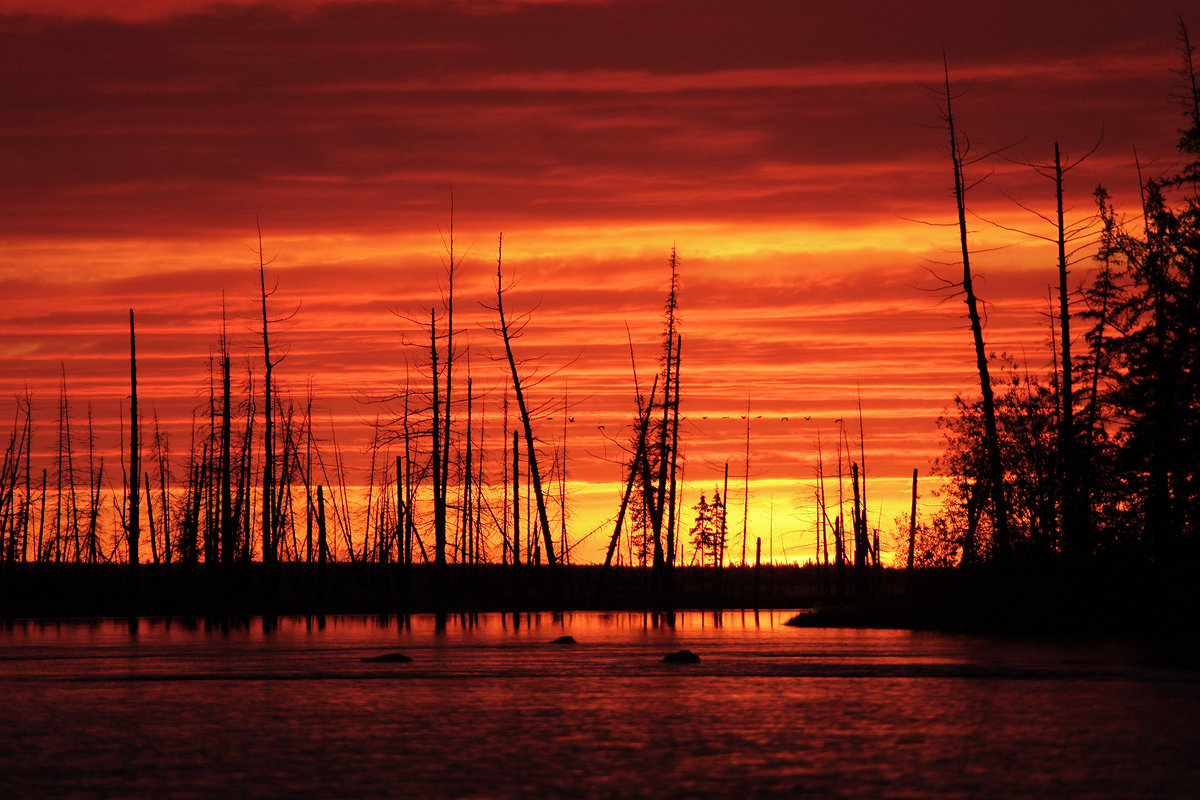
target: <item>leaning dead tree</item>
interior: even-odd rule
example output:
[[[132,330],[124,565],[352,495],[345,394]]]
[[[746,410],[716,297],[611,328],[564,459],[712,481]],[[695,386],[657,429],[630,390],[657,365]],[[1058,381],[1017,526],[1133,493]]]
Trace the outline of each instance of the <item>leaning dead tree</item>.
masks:
[[[503,307],[504,284],[502,273],[502,233],[498,240],[496,287],[497,302],[494,308],[498,321],[495,330],[502,338],[511,375],[513,387],[524,435],[527,462],[536,502],[538,516],[548,565],[553,566],[557,564],[543,489],[541,472],[539,468],[530,412],[528,407],[523,384],[512,348],[512,340],[520,336],[524,326],[523,321],[511,326]],[[516,464],[514,457],[514,473]]]
[[[634,380],[635,396],[637,403],[637,420],[635,424],[631,459],[629,464],[620,506],[615,521],[614,531],[607,549],[604,567],[610,566],[619,541],[635,487],[646,463],[648,441],[651,422],[650,416],[651,406],[645,400],[637,381],[635,368]],[[651,390],[651,396],[657,391],[657,375]],[[630,347],[632,360],[632,341]]]
[[[669,263],[671,272],[669,289],[663,317],[663,355],[648,396],[644,396],[638,380],[632,338],[629,345],[633,373],[637,414],[630,443],[626,451],[629,458],[621,504],[606,554],[605,567],[611,564],[627,515],[633,516],[633,529],[642,531],[644,544],[639,551],[643,559],[649,554],[656,572],[669,572],[674,567],[678,548],[677,519],[679,456],[680,358],[682,338],[678,331],[678,257],[673,247]]]
[[[942,111],[949,135],[950,145],[949,155],[952,164],[963,275],[960,286],[967,308],[972,333],[981,390],[988,478],[994,511],[993,536],[994,554],[999,559],[1005,559],[1011,554],[1011,541],[1008,523],[1008,509],[996,418],[995,402],[984,341],[978,300],[974,291],[969,249],[965,199],[967,188],[964,176],[964,167],[981,159],[969,157],[969,142],[956,128],[952,111],[952,97],[947,66],[945,63],[945,105]],[[964,559],[971,559],[974,554],[964,552]]]

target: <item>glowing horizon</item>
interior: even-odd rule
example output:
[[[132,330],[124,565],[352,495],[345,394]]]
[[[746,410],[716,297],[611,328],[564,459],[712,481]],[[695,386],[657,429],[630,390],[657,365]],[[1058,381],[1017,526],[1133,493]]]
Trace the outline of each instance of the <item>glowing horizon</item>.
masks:
[[[226,310],[238,381],[256,359],[257,225],[261,225],[274,313],[293,316],[272,331],[286,357],[276,373],[283,390],[300,399],[311,385],[322,426],[333,420],[354,481],[362,483],[375,398],[401,388],[417,333],[404,318],[440,305],[453,185],[456,255],[464,255],[455,309],[491,429],[497,426],[505,379],[484,306],[494,298],[496,238],[503,231],[505,274],[518,279],[505,304],[531,314],[521,353],[560,373],[532,392],[537,403],[571,397],[568,432],[572,538],[599,528],[619,502],[618,446],[635,414],[628,328],[643,391],[656,367],[671,247],[680,254],[685,536],[697,498],[727,461],[740,538],[746,403],[751,402],[750,532],[781,560],[812,549],[812,487],[817,430],[829,461],[837,418],[857,422],[861,397],[872,518],[886,544],[893,518],[907,511],[912,468],[920,469],[923,515],[934,509],[929,468],[941,445],[935,419],[977,383],[961,302],[945,296],[935,275],[955,279],[957,239],[937,94],[946,48],[959,123],[982,154],[1003,147],[1003,156],[972,168],[971,222],[980,293],[988,305],[987,346],[1043,371],[1049,363],[1046,291],[1055,281],[1053,248],[1011,229],[1046,230],[1017,203],[1046,212],[1054,188],[1021,162],[1047,162],[1057,141],[1076,156],[1100,147],[1068,176],[1068,216],[1092,214],[1091,191],[1103,182],[1123,209],[1137,208],[1137,173],[1156,174],[1172,165],[1177,112],[1171,105],[1175,12],[1158,1],[1097,15],[1081,4],[959,11],[868,2],[818,9],[781,1],[740,13],[721,4],[592,2],[449,4],[410,2],[205,3],[149,0],[137,4],[1,3],[0,191],[7,219],[0,236],[0,394],[34,390],[38,453],[51,449],[60,376],[81,412],[90,402],[106,464],[115,465],[128,379],[128,310],[137,313],[141,403],[146,417],[157,412],[182,459],[194,411],[207,403],[209,362]],[[549,458],[564,434],[553,409],[538,424]],[[1086,250],[1072,268],[1076,285],[1090,269]],[[587,544],[577,560],[601,560],[604,547]]]

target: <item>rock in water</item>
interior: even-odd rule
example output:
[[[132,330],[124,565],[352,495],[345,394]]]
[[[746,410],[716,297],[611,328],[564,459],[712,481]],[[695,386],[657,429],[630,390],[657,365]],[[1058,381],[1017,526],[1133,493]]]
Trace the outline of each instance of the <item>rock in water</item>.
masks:
[[[410,657],[398,652],[388,653],[375,656],[365,657],[361,659],[363,662],[378,663],[408,663],[412,661]]]
[[[668,654],[661,660],[665,663],[700,663],[700,657],[696,654],[686,649]]]
[[[553,644],[577,644],[576,640],[570,635],[565,635],[559,637],[552,641]]]

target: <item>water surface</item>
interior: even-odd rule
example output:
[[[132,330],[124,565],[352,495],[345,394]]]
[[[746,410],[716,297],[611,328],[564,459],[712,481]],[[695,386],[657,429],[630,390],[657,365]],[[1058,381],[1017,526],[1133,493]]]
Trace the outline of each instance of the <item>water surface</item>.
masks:
[[[792,612],[691,612],[672,615],[606,614],[289,618],[233,621],[179,620],[22,622],[0,630],[0,773],[5,796],[281,797],[943,797],[1195,797],[1200,780],[1200,685],[1192,674],[1154,667],[1135,647],[1112,642],[1023,640],[894,631],[792,628],[783,624]],[[661,656],[686,647],[702,656],[699,665],[664,664]],[[362,658],[394,651],[410,656],[408,664],[368,663]],[[562,634],[575,637],[576,645],[551,644]]]

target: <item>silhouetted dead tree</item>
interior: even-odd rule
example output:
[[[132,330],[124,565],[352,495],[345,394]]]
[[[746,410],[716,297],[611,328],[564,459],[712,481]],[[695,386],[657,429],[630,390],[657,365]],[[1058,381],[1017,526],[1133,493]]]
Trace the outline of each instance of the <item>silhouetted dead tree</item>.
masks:
[[[496,286],[497,304],[492,310],[497,314],[498,322],[495,330],[502,338],[504,345],[524,434],[527,460],[538,512],[538,521],[546,552],[547,563],[552,567],[557,564],[542,485],[542,477],[539,469],[531,416],[526,400],[524,388],[512,346],[512,339],[520,337],[524,326],[523,321],[512,328],[504,312],[503,299],[505,288],[502,273],[502,233],[498,239]]]
[[[820,431],[818,426],[816,443],[817,451],[817,462],[816,469],[817,485],[815,493],[815,498],[818,508],[818,560],[823,564],[822,581],[824,591],[828,593],[830,589],[829,570],[830,561],[829,552],[829,528],[832,527],[829,522],[825,488],[824,465],[823,452]]]
[[[131,391],[130,437],[129,466],[127,480],[127,504],[128,508],[127,529],[127,543],[128,561],[131,566],[137,566],[139,559],[140,524],[140,488],[141,480],[140,457],[140,420],[138,401],[135,326],[134,321],[134,312],[131,308],[129,313],[130,335],[130,369]]]
[[[0,469],[0,557],[9,564],[25,560],[30,520],[31,491],[30,462],[32,443],[32,394],[26,390],[25,395],[17,398],[13,427]],[[24,492],[20,494],[23,480]]]
[[[520,533],[520,457],[519,434],[516,428],[512,429],[512,468],[511,472],[512,486],[512,566],[519,566],[521,562]]]
[[[237,546],[237,520],[233,503],[232,417],[231,362],[223,308],[222,313],[222,329],[220,339],[220,356],[222,399],[220,435],[219,479],[220,559],[225,564],[231,564],[236,560]]]
[[[195,458],[195,449],[190,464],[189,476],[179,543],[181,561],[186,564],[197,564],[200,560],[200,518],[203,487],[203,456],[199,459]]]
[[[454,370],[456,362],[454,319],[454,285],[456,272],[461,263],[461,257],[455,254],[453,188],[450,186],[450,218],[446,249],[447,257],[445,268],[447,281],[445,299],[446,323],[445,339],[446,343],[444,406],[442,421],[441,451],[434,450],[434,457],[440,461],[438,473],[440,480],[435,489],[439,496],[440,524],[442,547],[442,564],[445,560],[444,553],[446,537],[448,497],[450,480],[452,424],[454,388]]]
[[[844,517],[844,478],[843,445],[846,438],[843,420],[839,418],[835,421],[840,425],[840,434],[837,439],[838,489],[837,515],[834,521],[835,555],[835,590],[838,597],[844,597],[846,592],[846,570],[848,558]]]
[[[649,557],[654,570],[665,586],[669,586],[678,551],[677,517],[679,458],[679,369],[682,338],[678,331],[678,257],[673,247],[669,262],[671,274],[664,314],[661,366],[649,395],[643,398],[637,377],[636,360],[630,340],[630,355],[634,365],[634,384],[637,402],[637,416],[633,426],[633,439],[626,450],[629,461],[625,490],[605,563],[610,563],[627,514],[632,514],[631,547],[634,534],[641,533],[643,543],[635,548],[641,561]]]
[[[1075,395],[1070,306],[1069,269],[1080,247],[1093,243],[1094,216],[1070,225],[1066,224],[1064,209],[1064,175],[1094,153],[1096,147],[1080,158],[1064,164],[1059,143],[1055,141],[1053,166],[1030,164],[1037,173],[1054,181],[1056,209],[1054,220],[1038,215],[1053,225],[1055,233],[1052,237],[1057,249],[1059,336],[1059,428],[1058,432],[1061,546],[1063,555],[1068,561],[1076,562],[1084,558],[1088,549],[1090,522],[1089,504],[1083,495],[1085,478],[1082,474],[1078,443],[1079,435],[1075,418]]]
[[[439,400],[439,389],[438,354],[435,310],[430,308],[430,365],[432,389],[431,414],[433,503],[434,507],[434,558],[440,581],[446,565],[447,521],[445,488],[447,484],[444,471],[447,464],[443,461],[441,444],[442,428],[440,416],[442,412]]]
[[[677,456],[678,408],[676,403],[678,376],[678,365],[675,355],[679,279],[677,254],[673,246],[670,257],[670,285],[664,313],[664,342],[662,401],[662,417],[658,434],[658,446],[654,454],[657,459],[657,484],[651,490],[653,505],[651,519],[654,526],[654,539],[655,567],[661,569],[673,564],[674,533],[673,529]],[[666,553],[663,547],[665,539]]]
[[[917,506],[918,468],[913,468],[912,490],[911,507],[909,523],[909,528],[907,562],[907,569],[910,573],[914,567],[916,540],[917,520]]]
[[[56,505],[54,517],[54,539],[47,547],[53,549],[53,560],[57,563],[63,562],[68,540],[78,540],[79,514],[70,412],[65,369],[63,364],[61,379],[57,454],[56,459]],[[50,560],[48,552],[39,557],[44,560]]]
[[[1009,227],[993,222],[997,227],[1054,245],[1057,251],[1057,333],[1053,327],[1055,312],[1052,302],[1050,314],[1052,346],[1056,344],[1053,355],[1055,370],[1053,384],[1057,392],[1057,434],[1054,444],[1057,462],[1053,475],[1045,476],[1056,484],[1054,496],[1046,499],[1058,509],[1058,529],[1042,536],[1042,550],[1051,551],[1057,538],[1063,557],[1069,562],[1077,562],[1086,556],[1091,547],[1087,542],[1092,539],[1086,475],[1090,436],[1082,434],[1076,419],[1077,388],[1075,384],[1075,359],[1072,352],[1071,291],[1068,281],[1069,269],[1084,251],[1090,260],[1097,237],[1097,214],[1067,223],[1064,206],[1064,176],[1093,154],[1099,144],[1079,158],[1064,163],[1059,143],[1055,141],[1053,163],[1020,162],[1042,177],[1054,182],[1055,210],[1053,215],[1043,213],[1014,200],[1017,205],[1050,228],[1051,234]],[[1019,502],[1010,498],[1010,510],[1015,521],[1021,517]],[[1028,531],[1033,540],[1035,531]]]
[[[274,291],[268,293],[265,286],[265,268],[266,262],[262,245],[261,227],[255,220],[258,234],[257,251],[259,263],[262,333],[264,362],[263,411],[264,417],[264,434],[261,503],[262,525],[262,562],[268,566],[276,562],[276,552],[274,530],[274,520],[272,516],[275,478],[274,431],[273,370],[276,365],[271,356],[269,330],[268,298]]]
[[[163,560],[168,565],[172,564],[173,556],[170,492],[170,463],[169,440],[160,427],[157,412],[154,413],[154,457],[157,462],[160,494],[160,517],[162,530],[163,548]]]
[[[472,501],[473,463],[472,443],[473,381],[468,376],[467,385],[467,410],[464,460],[460,504],[459,540],[460,544],[460,563],[473,563],[475,550],[474,545],[474,517]]]
[[[650,404],[645,402],[637,381],[636,363],[633,354],[632,339],[630,345],[630,357],[633,362],[635,397],[637,405],[637,419],[634,426],[632,457],[628,465],[621,503],[615,521],[614,531],[607,549],[604,567],[610,566],[618,543],[638,479],[644,475],[644,471],[648,469],[647,454],[650,425]],[[651,392],[652,396],[656,392],[658,377],[656,375]]]
[[[236,531],[235,540],[240,550],[240,560],[244,563],[250,563],[252,556],[252,520],[254,516],[253,504],[255,477],[253,473],[253,449],[255,430],[256,409],[253,373],[248,367],[245,401],[245,425],[243,430],[237,478],[237,486],[234,494],[232,515]]]
[[[99,525],[101,505],[101,494],[103,483],[103,456],[100,457],[98,469],[95,458],[95,437],[91,402],[88,406],[88,476],[89,480],[88,521],[84,541],[86,549],[85,563],[93,565],[97,562],[99,551]],[[76,561],[80,559],[77,552]]]
[[[678,539],[676,509],[679,501],[679,438],[680,416],[680,372],[682,341],[682,336],[676,332],[675,339],[674,372],[673,391],[670,401],[671,407],[670,456],[668,496],[667,539],[667,567],[672,570],[676,561],[676,551],[678,547]],[[672,317],[674,312],[674,299],[672,305]],[[673,260],[673,274],[675,274]]]
[[[856,594],[861,597],[867,593],[867,570],[869,549],[868,536],[865,526],[865,519],[861,513],[859,475],[859,465],[852,461],[851,466],[853,501],[852,510],[853,528],[855,543],[854,559]]]
[[[993,535],[994,556],[1003,561],[1011,555],[1011,540],[1008,521],[1008,510],[996,418],[995,402],[984,341],[978,301],[974,291],[969,249],[965,199],[968,188],[964,176],[964,167],[978,161],[969,157],[969,143],[956,127],[952,110],[952,96],[947,65],[945,65],[945,106],[942,110],[949,136],[950,146],[949,156],[952,165],[963,273],[961,288],[967,308],[973,338],[980,383],[985,431],[985,446],[994,514]],[[969,561],[975,553],[964,553],[964,559]]]

